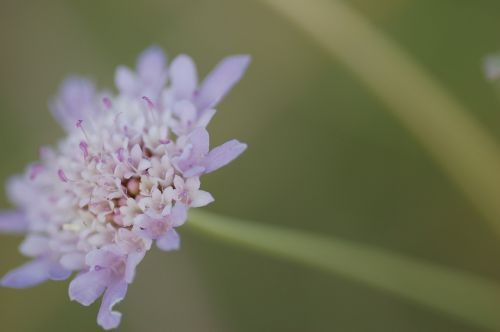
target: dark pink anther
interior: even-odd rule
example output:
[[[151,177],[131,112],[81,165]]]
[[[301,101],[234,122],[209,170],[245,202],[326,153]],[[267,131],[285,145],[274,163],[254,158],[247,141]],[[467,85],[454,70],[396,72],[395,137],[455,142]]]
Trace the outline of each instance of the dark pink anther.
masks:
[[[102,101],[104,105],[108,110],[112,108],[112,104],[111,100],[107,97],[103,97]]]
[[[68,182],[69,181],[67,177],[62,169],[59,169],[57,173],[58,173],[58,175],[61,180],[61,181],[66,182]]]
[[[165,139],[167,140],[162,140],[158,141],[162,144],[166,144],[164,145],[169,144],[171,143],[171,140],[169,139]]]

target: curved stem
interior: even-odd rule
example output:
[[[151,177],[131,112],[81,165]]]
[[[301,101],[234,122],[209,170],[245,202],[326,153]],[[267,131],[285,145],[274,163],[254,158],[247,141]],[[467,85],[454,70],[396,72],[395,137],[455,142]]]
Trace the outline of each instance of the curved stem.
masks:
[[[500,285],[487,279],[454,269],[440,266],[428,262],[397,254],[387,250],[339,239],[326,237],[280,227],[238,220],[198,210],[190,212],[188,227],[199,232],[276,257],[315,268],[363,283],[368,286],[393,294],[410,301],[439,311],[455,318],[461,319],[477,327],[500,330]]]
[[[466,195],[482,215],[500,234],[500,151],[493,137],[487,134],[478,122],[472,118],[466,110],[450,96],[447,92],[425,69],[420,66],[406,53],[362,16],[343,2],[336,0],[261,0],[293,21],[325,48],[328,52],[345,65],[378,97],[420,142],[445,170],[451,179]]]

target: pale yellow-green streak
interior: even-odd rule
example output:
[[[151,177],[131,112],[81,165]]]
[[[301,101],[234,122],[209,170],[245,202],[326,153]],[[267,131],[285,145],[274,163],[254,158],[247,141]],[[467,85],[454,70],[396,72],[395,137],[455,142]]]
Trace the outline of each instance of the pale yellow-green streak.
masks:
[[[262,0],[295,23],[305,31],[327,50],[330,54],[347,66],[387,107],[413,134],[445,170],[452,181],[456,183],[480,212],[500,234],[500,151],[493,137],[487,133],[481,126],[425,69],[420,66],[405,52],[361,15],[342,1],[332,0]]]
[[[269,255],[323,270],[398,296],[402,298],[449,315],[480,328],[500,330],[500,285],[490,280],[461,271],[441,266],[378,248],[348,241],[285,228],[244,221],[197,210],[190,212],[189,228],[225,241],[250,248]]]

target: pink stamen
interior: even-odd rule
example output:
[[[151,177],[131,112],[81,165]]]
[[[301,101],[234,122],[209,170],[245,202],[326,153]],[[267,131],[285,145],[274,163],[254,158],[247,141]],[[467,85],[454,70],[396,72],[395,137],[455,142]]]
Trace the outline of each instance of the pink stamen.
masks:
[[[153,110],[155,107],[155,105],[149,97],[145,96],[143,96],[142,99],[145,100],[150,110]]]
[[[84,127],[83,126],[83,120],[78,120],[76,123],[76,127],[80,129],[81,129],[82,132],[87,141],[89,141],[89,139]]]
[[[154,122],[156,119],[156,115],[154,109],[155,111],[155,105],[151,99],[146,96],[143,96],[142,99],[145,100],[148,106],[150,112],[151,120]]]
[[[58,173],[58,175],[61,180],[61,181],[66,182],[68,182],[69,181],[67,177],[62,169],[59,169],[57,173]]]
[[[165,139],[167,140],[160,140],[161,145],[162,144],[166,144],[164,145],[169,144],[171,143],[171,140],[169,139]]]
[[[112,104],[111,100],[107,97],[103,97],[102,101],[104,105],[108,110],[112,108],[113,105]]]
[[[36,178],[43,170],[44,169],[42,165],[38,164],[32,167],[30,174],[30,180],[35,180]]]
[[[88,148],[88,144],[86,142],[82,141],[83,142],[80,142],[79,146],[82,151],[84,155],[84,157],[86,160],[89,155]]]

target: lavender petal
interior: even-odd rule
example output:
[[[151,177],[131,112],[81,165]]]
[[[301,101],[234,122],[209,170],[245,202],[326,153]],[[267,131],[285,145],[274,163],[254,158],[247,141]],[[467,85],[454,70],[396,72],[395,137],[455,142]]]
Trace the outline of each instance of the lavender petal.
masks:
[[[164,236],[159,239],[158,239],[156,243],[158,248],[164,251],[171,251],[178,250],[180,247],[180,237],[178,233],[173,229],[170,229]]]
[[[196,100],[198,108],[202,110],[215,106],[231,89],[242,77],[251,60],[249,55],[240,55],[236,56],[228,57],[221,61],[211,73],[207,77],[203,82]]]
[[[166,68],[166,58],[164,53],[162,49],[156,46],[151,46],[140,54],[137,64],[137,71],[139,75],[145,82],[149,83],[161,79]]]
[[[145,251],[140,251],[142,252],[134,252],[130,253],[127,257],[125,273],[124,278],[127,283],[131,283],[133,280],[135,275],[135,271],[138,264],[141,262],[145,255]]]
[[[25,239],[20,246],[20,252],[27,256],[34,257],[38,257],[44,254],[50,250],[49,243],[49,239],[44,236],[36,234],[28,235]]]
[[[0,213],[0,232],[4,233],[8,233],[19,234],[26,232],[28,228],[28,221],[24,213],[19,211],[4,211]]]
[[[196,89],[198,80],[196,67],[193,61],[189,56],[185,55],[180,55],[175,58],[170,66],[170,76],[175,95],[179,99],[191,99]]]
[[[90,80],[81,77],[73,76],[65,80],[60,88],[58,96],[51,102],[51,111],[54,116],[69,133],[75,129],[75,123],[79,120],[84,120],[89,118],[99,110],[96,106],[96,93],[94,85]]]
[[[116,262],[122,259],[121,255],[115,251],[118,251],[113,245],[109,245],[102,248],[91,251],[86,255],[85,261],[87,265],[93,267],[97,266],[102,267],[107,267],[111,266]]]
[[[27,263],[18,268],[11,271],[4,276],[0,283],[3,287],[18,288],[26,288],[34,286],[44,282],[49,279],[49,275],[50,263],[45,259],[40,258]]]
[[[116,328],[120,323],[122,314],[113,310],[114,305],[123,300],[126,294],[128,286],[125,281],[119,281],[109,286],[104,295],[100,308],[97,319],[98,324],[103,328],[107,330]]]
[[[123,66],[119,66],[116,71],[115,76],[115,84],[119,91],[127,95],[133,95],[135,92],[137,87],[135,74],[128,68]]]
[[[176,227],[180,226],[186,222],[187,218],[187,213],[188,207],[184,204],[180,203],[176,203],[176,204],[172,209],[170,216],[171,221],[174,227]]]
[[[210,151],[206,159],[205,165],[206,167],[206,173],[212,172],[226,165],[238,157],[242,153],[247,149],[247,145],[236,140],[232,140],[227,142],[222,145],[217,147]]]
[[[108,285],[111,281],[111,272],[107,269],[102,269],[100,270],[96,270],[83,273],[74,278],[70,284],[69,289],[69,296],[72,301],[76,301],[81,304],[87,306],[91,304],[102,295]]]
[[[48,275],[49,273],[49,279],[57,281],[65,280],[71,276],[72,273],[73,272],[63,267],[59,262],[55,261],[56,262],[51,262],[49,266],[49,270]]]
[[[199,190],[195,195],[190,205],[190,207],[196,208],[205,206],[213,202],[214,200],[213,196],[208,192],[201,190]]]

